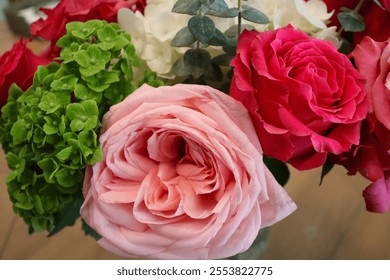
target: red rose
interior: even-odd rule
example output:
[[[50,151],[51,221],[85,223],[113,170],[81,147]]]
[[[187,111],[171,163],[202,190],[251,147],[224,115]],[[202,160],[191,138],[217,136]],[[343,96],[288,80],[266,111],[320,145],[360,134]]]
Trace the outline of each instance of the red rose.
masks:
[[[386,27],[390,21],[390,0],[381,0],[382,5],[388,10],[386,12],[381,8],[373,1],[365,1],[359,13],[364,17],[366,25],[366,30],[361,32],[354,33],[354,43],[356,44],[360,42],[365,36],[369,36],[373,39],[377,41],[385,41],[390,35],[390,28],[386,28]],[[324,0],[327,6],[329,11],[334,10],[334,14],[331,20],[331,24],[341,26],[337,18],[337,14],[339,13],[341,7],[346,7],[352,9],[356,7],[360,0]]]
[[[31,86],[33,76],[36,70],[39,65],[45,65],[52,61],[38,56],[33,53],[26,45],[32,40],[25,39],[21,39],[13,45],[12,49],[4,53],[0,58],[0,108],[7,103],[8,95],[8,90],[11,85],[15,83],[24,90]]]
[[[51,45],[48,50],[45,51],[45,55],[52,57],[57,57],[59,50],[56,46],[56,41],[66,33],[65,27],[68,22],[75,21],[80,21],[84,22],[93,19],[105,20],[109,22],[117,22],[117,13],[120,8],[130,8],[135,11],[137,10],[143,12],[146,5],[146,0],[92,0],[88,1],[70,0],[62,0],[57,6],[52,9],[40,9],[47,15],[47,19],[40,19],[31,25],[30,31],[33,36],[39,36],[50,42],[51,40]]]
[[[366,117],[368,109],[364,87],[364,80],[345,55],[339,53],[331,43],[310,37],[304,33],[290,26],[273,31],[260,33],[256,31],[246,31],[242,34],[238,43],[237,55],[232,62],[234,73],[231,85],[230,94],[244,104],[251,113],[262,146],[265,154],[283,161],[288,161],[298,169],[303,170],[321,166],[325,161],[328,154],[339,154],[350,149],[353,144],[359,144],[361,121]]]
[[[368,211],[384,213],[382,212],[387,212],[390,202],[390,130],[385,127],[382,123],[377,120],[373,114],[369,114],[367,118],[363,123],[361,134],[361,141],[360,145],[354,147],[352,150],[337,157],[334,161],[346,167],[349,175],[354,175],[358,172],[361,174],[373,183],[367,187],[363,193],[366,203],[366,207]]]

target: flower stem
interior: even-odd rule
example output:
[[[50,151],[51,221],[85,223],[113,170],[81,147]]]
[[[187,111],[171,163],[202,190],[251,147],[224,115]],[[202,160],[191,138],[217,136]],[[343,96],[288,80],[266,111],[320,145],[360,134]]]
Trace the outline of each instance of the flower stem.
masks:
[[[354,14],[357,14],[361,8],[365,1],[366,0],[360,0],[360,1],[353,11]]]
[[[241,20],[242,22],[241,15],[241,0],[238,0],[238,5],[237,3],[238,7],[238,26],[237,41],[241,33]]]

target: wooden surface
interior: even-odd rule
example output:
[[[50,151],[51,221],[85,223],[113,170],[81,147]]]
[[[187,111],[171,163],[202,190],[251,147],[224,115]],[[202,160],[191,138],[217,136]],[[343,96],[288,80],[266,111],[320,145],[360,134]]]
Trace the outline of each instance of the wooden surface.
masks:
[[[286,219],[271,227],[270,241],[264,259],[390,259],[390,214],[375,214],[366,212],[361,194],[368,182],[359,176],[348,177],[345,170],[338,166],[325,179],[323,185],[319,187],[320,170],[297,172],[291,168],[292,176],[286,188],[298,206],[298,210]],[[92,238],[84,236],[78,224],[71,228],[67,228],[52,238],[47,238],[45,234],[38,234],[28,235],[27,229],[22,220],[14,215],[8,197],[5,184],[5,178],[8,172],[3,153],[0,151],[0,259],[121,259],[100,248]],[[10,35],[4,23],[0,23],[0,54],[9,49],[18,38]],[[41,42],[34,42],[31,46],[36,50],[43,48]]]

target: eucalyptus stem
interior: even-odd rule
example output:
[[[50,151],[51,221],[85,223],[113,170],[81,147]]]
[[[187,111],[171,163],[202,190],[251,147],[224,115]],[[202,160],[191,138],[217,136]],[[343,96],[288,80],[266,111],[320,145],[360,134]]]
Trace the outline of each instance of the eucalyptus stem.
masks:
[[[238,30],[237,39],[238,39],[241,33],[241,24],[242,20],[241,13],[241,0],[238,0],[238,5],[237,3],[238,7]]]
[[[357,14],[366,0],[360,0],[360,1],[353,11],[354,14]]]

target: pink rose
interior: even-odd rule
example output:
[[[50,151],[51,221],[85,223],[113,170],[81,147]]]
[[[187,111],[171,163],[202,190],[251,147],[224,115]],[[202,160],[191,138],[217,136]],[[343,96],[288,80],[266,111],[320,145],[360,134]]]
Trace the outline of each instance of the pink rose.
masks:
[[[383,177],[371,184],[363,191],[363,195],[365,199],[366,203],[366,208],[368,211],[380,213],[385,213],[388,211],[390,202],[390,176],[386,177]]]
[[[66,34],[66,23],[74,21],[80,21],[84,22],[89,20],[96,19],[105,20],[109,22],[117,22],[117,13],[120,8],[129,8],[134,11],[138,10],[142,12],[146,5],[146,0],[91,0],[87,1],[73,0],[62,0],[52,9],[43,8],[40,10],[48,16],[44,19],[40,19],[33,23],[31,25],[30,31],[33,36],[39,36],[46,40],[51,42],[51,45],[43,54],[51,58],[59,57],[58,56],[60,49],[55,45],[59,38]]]
[[[374,113],[375,117],[390,130],[390,38],[385,42],[376,42],[369,37],[365,37],[360,44],[356,46],[351,55],[354,59],[359,72],[366,78],[366,89],[369,102],[369,111]]]
[[[292,165],[301,170],[313,168],[323,165],[328,154],[339,154],[350,149],[353,144],[359,144],[361,122],[367,114],[368,108],[363,78],[356,70],[346,56],[338,52],[331,43],[310,37],[304,33],[290,26],[273,31],[259,33],[255,31],[244,31],[239,40],[237,54],[233,60],[234,72],[230,92],[231,96],[242,102],[251,114],[263,149],[265,154],[283,161],[289,161]]]
[[[296,207],[284,190],[277,182],[263,163],[261,147],[247,111],[241,104],[225,94],[207,86],[179,84],[171,87],[152,88],[144,85],[121,103],[112,107],[103,120],[103,129],[100,139],[104,156],[104,161],[87,168],[83,191],[86,198],[81,210],[82,218],[102,236],[98,243],[109,251],[125,256],[140,256],[165,259],[196,259],[223,258],[245,251],[252,244],[260,228],[268,226],[289,215]]]
[[[14,83],[24,90],[31,86],[33,77],[38,66],[47,64],[52,61],[35,55],[26,45],[32,40],[25,39],[21,39],[13,45],[12,49],[6,52],[0,56],[0,109],[7,103],[9,87]]]

